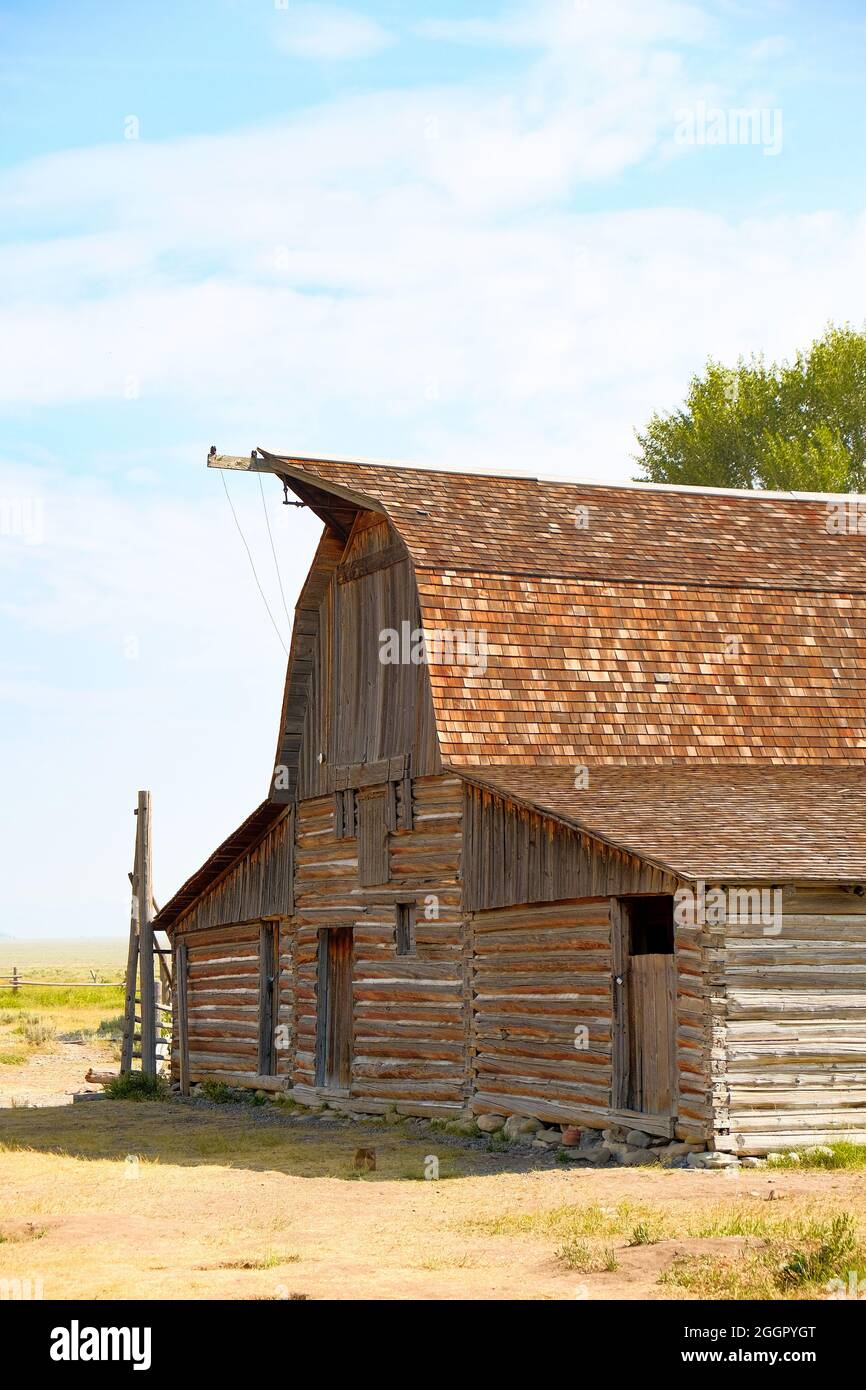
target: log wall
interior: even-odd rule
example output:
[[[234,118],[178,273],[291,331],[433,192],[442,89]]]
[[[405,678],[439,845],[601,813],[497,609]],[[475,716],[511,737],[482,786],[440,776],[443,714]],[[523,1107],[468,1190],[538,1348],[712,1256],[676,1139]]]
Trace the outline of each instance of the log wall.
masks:
[[[315,1085],[318,932],[332,926],[352,926],[354,939],[353,982],[354,1012],[353,1061],[349,1104],[374,1113],[394,1106],[408,1113],[446,1114],[459,1112],[465,1105],[468,1083],[468,958],[460,904],[460,865],[462,786],[456,777],[413,778],[412,830],[398,829],[388,834],[389,883],[363,887],[358,873],[358,838],[334,836],[334,795],[302,802],[298,808],[295,899],[297,1016],[294,1079],[300,1099]],[[414,954],[396,956],[396,903],[401,900],[416,903]],[[403,785],[398,788],[398,822],[402,820]]]
[[[190,1079],[196,1081],[231,1073],[256,1074],[258,1057],[259,1001],[259,923],[200,931],[185,937],[188,962],[187,1014],[188,1018]],[[173,1059],[173,1073],[177,1068],[176,1050]]]
[[[611,984],[611,916],[608,898],[587,901],[566,901],[543,905],[524,905],[473,914],[471,921],[473,1015],[472,1034],[473,1110],[521,1114],[551,1121],[586,1118],[601,1123],[610,1107],[613,1002]]]
[[[715,1049],[718,1071],[714,1085],[716,1147],[744,1153],[759,1153],[848,1138],[866,1143],[866,900],[842,889],[800,887],[783,900],[782,929],[778,934],[753,924],[727,925],[710,947],[710,986],[717,1004]]]
[[[677,1110],[678,1118],[677,1132],[680,1137],[703,1142],[712,1136],[714,1125],[713,1103],[715,1090],[719,1083],[719,1051],[720,1031],[723,1025],[724,1002],[713,974],[713,949],[719,940],[706,930],[698,927],[677,925],[675,929],[677,1062],[678,1084]]]

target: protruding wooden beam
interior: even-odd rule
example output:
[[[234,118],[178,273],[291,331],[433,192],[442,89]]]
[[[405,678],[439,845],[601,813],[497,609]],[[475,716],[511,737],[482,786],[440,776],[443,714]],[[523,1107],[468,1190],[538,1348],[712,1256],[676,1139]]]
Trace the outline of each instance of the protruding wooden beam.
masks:
[[[207,467],[230,471],[261,472],[279,474],[279,469],[274,462],[259,458],[254,455],[246,456],[223,455],[209,452],[207,459]]]

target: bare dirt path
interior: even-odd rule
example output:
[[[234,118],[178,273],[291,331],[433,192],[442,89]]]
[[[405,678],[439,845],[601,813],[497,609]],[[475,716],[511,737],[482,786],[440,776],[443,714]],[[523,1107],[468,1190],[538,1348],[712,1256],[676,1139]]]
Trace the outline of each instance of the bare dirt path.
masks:
[[[14,1106],[58,1106],[71,1103],[75,1091],[100,1090],[99,1086],[90,1086],[83,1080],[89,1067],[116,1069],[117,1063],[111,1061],[111,1050],[96,1043],[82,1044],[58,1042],[51,1043],[50,1049],[32,1052],[22,1063],[0,1066],[0,1108]]]
[[[0,1111],[0,1278],[39,1278],[46,1298],[209,1298],[618,1299],[685,1298],[690,1292],[658,1281],[676,1260],[698,1256],[738,1260],[760,1237],[748,1234],[713,1234],[720,1213],[737,1212],[744,1220],[785,1222],[846,1209],[866,1224],[862,1175],[857,1172],[749,1173],[732,1180],[722,1172],[576,1169],[471,1147],[441,1135],[388,1127],[293,1118],[245,1108],[93,1102],[83,1106]],[[563,1260],[563,1212],[603,1233],[602,1247],[613,1251],[614,1268],[580,1272]],[[634,1227],[658,1219],[666,1224],[662,1238],[634,1245]],[[377,1170],[358,1176],[353,1164],[356,1147],[376,1148]],[[424,1181],[425,1162],[432,1153],[440,1160],[441,1180]]]

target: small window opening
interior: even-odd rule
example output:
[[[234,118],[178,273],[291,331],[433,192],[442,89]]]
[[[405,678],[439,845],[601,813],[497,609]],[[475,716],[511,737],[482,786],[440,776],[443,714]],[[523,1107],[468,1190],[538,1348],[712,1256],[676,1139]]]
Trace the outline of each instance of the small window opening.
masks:
[[[628,900],[629,948],[631,956],[674,954],[673,896],[659,895]]]
[[[415,903],[396,903],[396,956],[406,956],[415,954]]]

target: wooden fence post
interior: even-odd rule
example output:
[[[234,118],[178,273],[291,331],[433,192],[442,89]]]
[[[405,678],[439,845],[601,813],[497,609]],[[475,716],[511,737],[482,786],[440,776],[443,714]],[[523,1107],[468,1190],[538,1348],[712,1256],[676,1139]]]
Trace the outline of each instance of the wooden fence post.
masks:
[[[139,791],[137,813],[137,870],[141,1023],[141,1051],[142,1071],[145,1075],[155,1077],[157,1073],[156,1054],[156,1022],[153,935],[151,809],[151,796],[149,791]]]
[[[180,1094],[186,1096],[190,1094],[188,1014],[187,984],[188,976],[187,944],[182,940],[176,947],[176,960],[173,996],[173,1003],[177,1012]]]
[[[139,945],[137,892],[138,858],[138,833],[136,829],[136,836],[133,871],[130,876],[132,894],[130,910],[130,921],[126,981],[123,1035],[120,1068],[122,1074],[132,1071],[134,1044]]]

